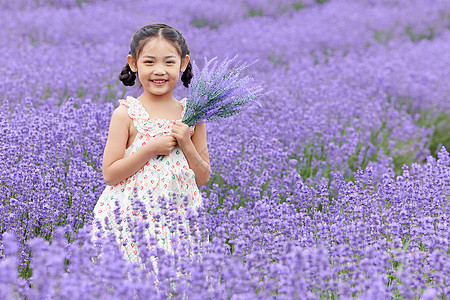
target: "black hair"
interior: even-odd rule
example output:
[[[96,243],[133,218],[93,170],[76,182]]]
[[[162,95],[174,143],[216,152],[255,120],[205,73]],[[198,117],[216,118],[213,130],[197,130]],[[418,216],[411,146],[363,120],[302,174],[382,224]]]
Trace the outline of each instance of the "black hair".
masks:
[[[165,24],[160,23],[156,24],[151,24],[143,27],[135,33],[130,44],[131,49],[129,53],[136,61],[145,44],[153,37],[160,37],[172,43],[177,50],[183,60],[190,52],[189,49],[184,38],[180,32],[174,28]],[[125,86],[130,86],[134,85],[136,77],[136,73],[132,71],[128,63],[127,63],[120,73],[119,78]],[[184,86],[188,87],[193,76],[192,65],[190,61],[187,66],[181,77]]]

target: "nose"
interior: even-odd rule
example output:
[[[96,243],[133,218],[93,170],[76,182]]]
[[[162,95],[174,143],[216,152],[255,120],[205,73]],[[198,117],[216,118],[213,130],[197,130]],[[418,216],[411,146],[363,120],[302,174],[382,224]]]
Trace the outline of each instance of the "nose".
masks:
[[[153,73],[156,75],[164,75],[166,72],[164,68],[160,65],[156,65],[154,68]]]

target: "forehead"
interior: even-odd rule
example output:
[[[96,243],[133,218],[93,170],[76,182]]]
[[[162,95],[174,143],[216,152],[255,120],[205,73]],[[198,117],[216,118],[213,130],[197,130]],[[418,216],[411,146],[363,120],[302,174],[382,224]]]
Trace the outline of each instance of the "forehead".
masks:
[[[140,56],[149,55],[157,57],[159,56],[163,56],[174,55],[178,57],[179,57],[178,49],[170,42],[164,39],[155,37],[146,42],[141,51]]]

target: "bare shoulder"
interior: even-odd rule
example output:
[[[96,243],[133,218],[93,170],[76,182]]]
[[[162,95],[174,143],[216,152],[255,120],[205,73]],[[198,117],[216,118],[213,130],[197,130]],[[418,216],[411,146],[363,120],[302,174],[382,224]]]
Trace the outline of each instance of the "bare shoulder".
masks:
[[[194,138],[194,136],[199,136],[206,137],[206,123],[197,123],[195,126],[193,136],[192,134],[192,138]]]
[[[128,124],[131,118],[130,118],[128,114],[128,110],[126,106],[125,105],[121,105],[115,109],[112,116],[111,121],[112,122],[117,123]]]
[[[113,114],[114,115],[116,115],[116,117],[123,118],[127,117],[128,118],[129,118],[128,113],[128,107],[125,105],[119,105],[115,110]]]

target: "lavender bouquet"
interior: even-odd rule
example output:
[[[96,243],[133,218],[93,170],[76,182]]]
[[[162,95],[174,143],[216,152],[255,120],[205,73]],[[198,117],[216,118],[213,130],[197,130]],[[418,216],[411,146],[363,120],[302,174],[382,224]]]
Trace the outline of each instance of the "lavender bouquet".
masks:
[[[208,61],[205,57],[205,66],[200,70],[194,62],[193,69],[195,75],[192,79],[189,89],[189,95],[186,104],[186,110],[182,122],[189,126],[206,121],[218,121],[243,111],[250,107],[255,103],[261,108],[261,104],[254,100],[267,94],[261,86],[251,86],[253,79],[248,76],[241,77],[241,73],[255,62],[250,64],[240,61],[230,69],[230,65],[236,60],[237,56],[230,59],[226,59],[219,64],[215,58]],[[162,159],[163,155],[157,157]]]

